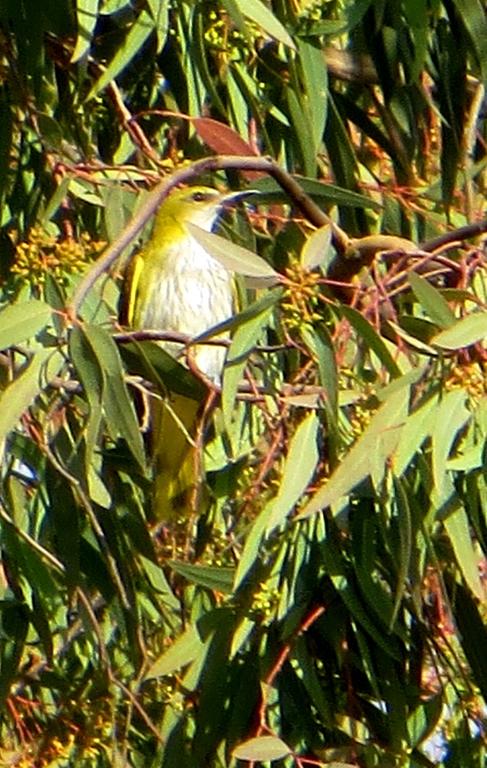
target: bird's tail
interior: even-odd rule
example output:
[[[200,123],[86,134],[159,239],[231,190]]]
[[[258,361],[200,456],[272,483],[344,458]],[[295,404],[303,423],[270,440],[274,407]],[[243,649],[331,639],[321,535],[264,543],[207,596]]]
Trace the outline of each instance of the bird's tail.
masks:
[[[195,444],[201,403],[179,394],[172,394],[166,401],[156,404],[153,414],[153,447],[154,481],[153,512],[156,521],[168,522],[179,517],[186,517],[193,511],[201,512],[203,501],[203,470],[200,452]]]

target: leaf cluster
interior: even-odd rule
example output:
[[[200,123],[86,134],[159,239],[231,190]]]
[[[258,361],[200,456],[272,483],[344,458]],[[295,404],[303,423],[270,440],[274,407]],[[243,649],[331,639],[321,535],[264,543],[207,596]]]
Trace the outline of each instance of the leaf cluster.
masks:
[[[484,190],[483,84],[487,66],[485,11],[478,0],[385,3],[234,0],[224,2],[80,0],[76,3],[7,0],[0,9],[0,223],[2,284],[0,288],[0,528],[2,559],[0,586],[1,761],[16,765],[251,766],[481,766],[485,758],[485,594],[486,504],[485,271],[482,246],[463,241],[439,242],[448,226],[462,227],[481,216]],[[223,379],[209,430],[200,430],[212,504],[207,516],[158,531],[150,517],[151,471],[148,428],[151,399],[173,390],[204,402],[208,385],[164,352],[153,335],[122,333],[116,322],[121,280],[117,269],[95,282],[76,318],[65,311],[102,242],[113,242],[145,202],[152,182],[210,153],[273,156],[323,212],[329,225],[314,230],[274,180],[252,171],[215,171],[202,181],[256,188],[255,209],[225,217],[222,242],[207,235],[204,246],[240,276],[241,310],[225,327],[232,332]]]

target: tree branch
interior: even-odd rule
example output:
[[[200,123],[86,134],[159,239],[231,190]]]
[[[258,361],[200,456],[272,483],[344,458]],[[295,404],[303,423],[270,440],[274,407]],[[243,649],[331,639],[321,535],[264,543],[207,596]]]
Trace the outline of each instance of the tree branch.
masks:
[[[251,170],[265,172],[272,176],[282,188],[305,217],[314,225],[320,227],[331,223],[333,243],[338,252],[344,252],[348,243],[348,237],[319,207],[302,189],[298,181],[280,167],[273,159],[268,157],[214,156],[197,161],[177,171],[164,180],[152,191],[144,204],[120,235],[88,272],[78,286],[67,308],[67,314],[73,320],[78,316],[80,308],[88,293],[102,274],[106,273],[123,251],[134,239],[146,223],[155,213],[164,199],[175,186],[193,181],[204,173],[221,170]]]

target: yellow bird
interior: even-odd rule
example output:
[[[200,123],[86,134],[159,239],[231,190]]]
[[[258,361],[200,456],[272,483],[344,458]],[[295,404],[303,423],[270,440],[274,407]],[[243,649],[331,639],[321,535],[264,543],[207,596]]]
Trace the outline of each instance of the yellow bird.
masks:
[[[233,312],[233,282],[231,273],[202,248],[185,226],[189,222],[211,232],[225,203],[243,196],[242,192],[223,194],[209,187],[199,186],[176,190],[163,201],[156,215],[151,238],[132,261],[126,275],[124,288],[125,320],[132,328],[179,332],[193,338],[230,317]],[[194,443],[197,428],[199,404],[192,399],[173,393],[162,404],[156,403],[152,409],[152,446],[154,473],[153,513],[157,520],[168,521],[188,514],[190,502],[197,500],[202,483],[202,470],[198,469],[199,460]],[[212,381],[220,382],[226,351],[224,346],[200,344],[193,347],[193,359],[197,367]],[[176,342],[164,342],[163,346],[174,357],[179,357],[185,348]]]

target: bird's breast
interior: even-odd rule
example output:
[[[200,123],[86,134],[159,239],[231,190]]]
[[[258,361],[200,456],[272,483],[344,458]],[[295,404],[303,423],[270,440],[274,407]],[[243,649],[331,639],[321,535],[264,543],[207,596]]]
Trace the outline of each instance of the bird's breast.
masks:
[[[147,260],[145,270],[146,298],[139,305],[137,315],[137,324],[139,328],[173,331],[193,337],[200,335],[213,326],[227,319],[232,315],[233,303],[232,278],[228,271],[201,248],[195,241],[191,241],[191,245],[182,249],[176,247],[166,254],[163,262],[153,259]],[[224,363],[225,348],[211,345],[202,345],[195,348],[195,363],[210,378],[218,380]],[[176,356],[181,353],[181,345],[170,343],[164,345],[168,352]]]

